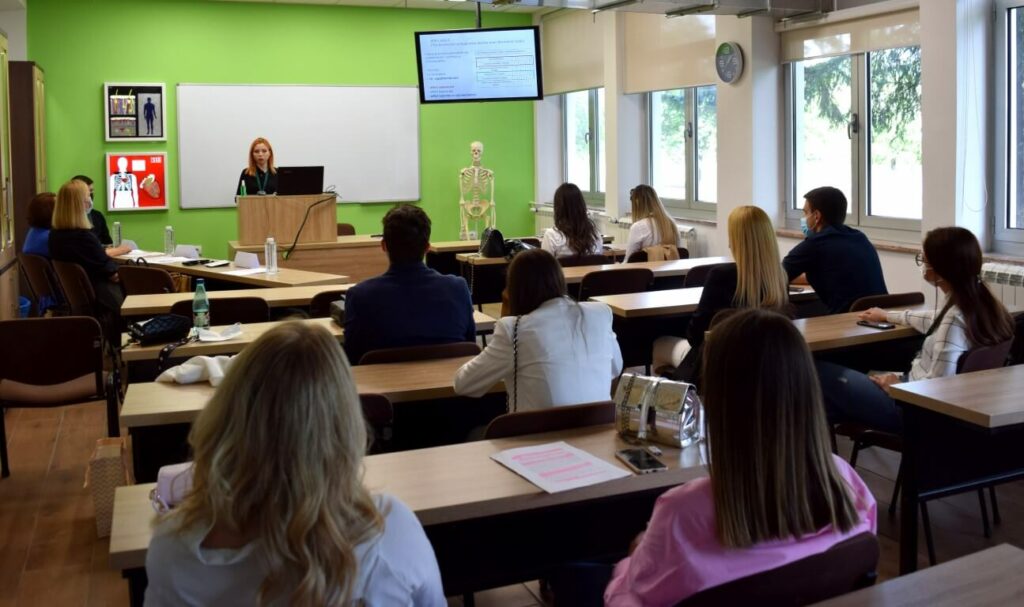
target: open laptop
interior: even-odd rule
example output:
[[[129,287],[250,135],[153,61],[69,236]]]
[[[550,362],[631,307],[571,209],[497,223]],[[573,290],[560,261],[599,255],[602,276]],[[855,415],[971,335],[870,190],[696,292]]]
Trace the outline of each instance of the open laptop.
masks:
[[[324,166],[296,166],[294,167],[277,167],[277,195],[310,195],[323,193]]]

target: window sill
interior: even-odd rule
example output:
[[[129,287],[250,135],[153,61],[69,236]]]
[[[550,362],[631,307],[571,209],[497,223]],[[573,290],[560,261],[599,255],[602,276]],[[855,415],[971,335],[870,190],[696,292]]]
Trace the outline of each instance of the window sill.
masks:
[[[902,254],[915,255],[921,251],[920,246],[911,245],[903,243],[872,239],[869,235],[869,239],[877,251],[881,251]],[[801,240],[804,238],[802,232],[798,230],[788,229],[776,229],[777,236]]]

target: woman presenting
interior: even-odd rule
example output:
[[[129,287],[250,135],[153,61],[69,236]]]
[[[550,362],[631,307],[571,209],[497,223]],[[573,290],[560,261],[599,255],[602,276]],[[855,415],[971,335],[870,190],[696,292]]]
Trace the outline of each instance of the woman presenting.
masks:
[[[277,187],[277,178],[273,150],[268,140],[259,136],[251,143],[249,152],[248,165],[242,172],[236,190],[236,195],[243,195],[242,185],[244,182],[246,195],[263,195],[276,193]]]

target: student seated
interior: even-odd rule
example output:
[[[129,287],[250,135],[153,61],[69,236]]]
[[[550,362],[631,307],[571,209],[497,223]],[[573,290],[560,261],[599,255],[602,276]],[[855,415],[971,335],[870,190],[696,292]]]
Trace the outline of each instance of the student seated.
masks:
[[[425,265],[423,260],[429,245],[431,221],[421,208],[410,205],[400,205],[390,210],[383,218],[383,237],[382,246],[390,261],[389,269],[382,275],[361,282],[349,289],[345,299],[345,351],[355,365],[367,351],[386,348],[476,341],[471,298],[466,281],[460,277],[441,274]]]
[[[848,312],[853,302],[861,297],[886,294],[887,290],[877,252],[864,233],[844,225],[847,211],[847,200],[841,191],[832,187],[819,187],[805,194],[801,226],[806,238],[789,252],[782,262],[791,282],[804,282],[812,286],[829,314]]]
[[[678,366],[672,376],[681,381],[699,384],[702,353],[705,336],[715,315],[727,308],[766,308],[789,314],[789,305],[787,279],[780,261],[777,241],[771,220],[763,210],[754,206],[740,206],[731,212],[728,219],[729,248],[736,262],[716,266],[708,273],[698,305],[688,324],[686,340],[675,337],[663,337],[656,341],[652,358],[655,369],[671,366]]]
[[[84,183],[88,186],[89,208],[88,218],[92,226],[91,230],[103,245],[112,245],[113,241],[111,236],[104,215],[94,207],[94,185],[93,181],[90,177],[83,175],[76,175],[73,179]]]
[[[49,248],[49,235],[52,228],[52,218],[56,199],[56,195],[51,192],[43,192],[34,196],[27,207],[27,222],[29,226],[25,238],[23,246],[23,253],[37,255],[48,258],[50,257]]]
[[[194,456],[192,489],[179,506],[158,520],[146,557],[148,584],[144,603],[149,607],[177,605],[446,605],[435,555],[417,518],[402,502],[388,495],[371,495],[362,482],[362,460],[367,444],[366,427],[348,362],[334,337],[323,328],[292,321],[268,332],[241,353],[193,425],[188,439]]]
[[[741,310],[715,326],[706,343],[704,394],[710,476],[673,488],[658,498],[646,531],[638,539],[634,552],[616,566],[604,596],[607,605],[673,605],[703,590],[813,556],[852,536],[876,530],[876,502],[865,484],[846,462],[832,453],[812,357],[804,339],[788,318],[771,311]]]
[[[921,350],[914,359],[908,372],[869,376],[833,363],[818,361],[818,367],[826,406],[831,422],[860,422],[875,429],[896,433],[902,430],[901,412],[889,394],[889,387],[897,383],[954,375],[961,355],[972,348],[1002,343],[1014,337],[1014,322],[1004,306],[994,297],[980,278],[983,256],[979,243],[970,231],[955,226],[930,230],[923,243],[923,254],[917,259],[925,281],[938,287],[947,299],[938,313],[928,310],[911,310],[890,312],[874,307],[859,315],[865,320],[909,325],[926,336]]]
[[[549,252],[556,257],[599,255],[603,253],[603,239],[597,227],[588,215],[586,203],[581,192],[577,186],[571,183],[563,183],[555,192],[553,201],[554,227],[545,230],[542,239],[542,249]]]
[[[609,400],[612,382],[622,370],[622,357],[612,326],[612,313],[607,305],[596,302],[577,303],[568,298],[562,269],[552,255],[544,250],[534,249],[519,253],[509,265],[507,276],[510,316],[503,317],[496,324],[494,334],[484,351],[460,368],[454,377],[454,388],[457,394],[475,397],[481,396],[502,379],[509,395],[510,411],[530,410],[556,406]]]
[[[677,224],[669,215],[654,189],[647,185],[638,185],[630,191],[631,211],[632,224],[630,228],[624,259],[627,263],[632,255],[649,247],[662,246],[673,251],[668,258],[674,259],[678,258],[678,248],[682,244]]]

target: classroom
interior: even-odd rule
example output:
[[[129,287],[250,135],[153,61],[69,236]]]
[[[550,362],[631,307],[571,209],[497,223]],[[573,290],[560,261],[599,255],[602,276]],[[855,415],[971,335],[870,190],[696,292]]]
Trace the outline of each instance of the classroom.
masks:
[[[1024,599],[1024,253],[1024,0],[0,0],[0,605],[415,605],[539,607],[586,605],[1024,605]]]

